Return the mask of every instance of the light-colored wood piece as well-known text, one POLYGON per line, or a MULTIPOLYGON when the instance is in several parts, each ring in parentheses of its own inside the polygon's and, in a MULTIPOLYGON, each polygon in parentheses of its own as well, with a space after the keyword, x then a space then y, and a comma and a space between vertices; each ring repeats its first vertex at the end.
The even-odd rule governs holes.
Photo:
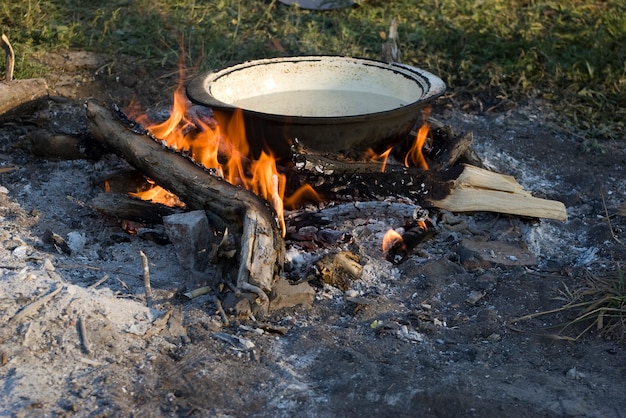
POLYGON ((455 181, 452 190, 443 200, 429 200, 430 205, 453 212, 473 212, 484 211, 538 218, 554 219, 564 222, 567 218, 566 206, 561 202, 534 197, 519 184, 512 176, 497 173, 465 164, 463 171, 455 181))

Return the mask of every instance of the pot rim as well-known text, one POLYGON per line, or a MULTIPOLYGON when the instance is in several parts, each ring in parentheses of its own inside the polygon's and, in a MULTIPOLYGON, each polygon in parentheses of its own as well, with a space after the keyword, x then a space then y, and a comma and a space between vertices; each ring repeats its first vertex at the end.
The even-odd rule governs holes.
POLYGON ((446 89, 445 83, 437 76, 425 70, 405 64, 397 63, 389 63, 378 60, 330 55, 309 55, 251 60, 227 67, 216 72, 211 71, 203 73, 195 78, 187 85, 186 92, 187 96, 193 103, 210 107, 215 110, 233 112, 238 108, 228 103, 223 102, 215 98, 210 92, 210 85, 222 77, 238 71, 246 70, 258 66, 293 62, 320 61, 329 60, 371 66, 395 73, 413 81, 422 87, 424 93, 418 99, 403 106, 387 110, 356 115, 336 116, 296 116, 262 112, 243 108, 244 113, 268 120, 283 121, 287 120, 293 124, 305 123, 310 124, 346 123, 356 123, 374 117, 386 118, 393 117, 399 113, 411 112, 442 95, 446 89))

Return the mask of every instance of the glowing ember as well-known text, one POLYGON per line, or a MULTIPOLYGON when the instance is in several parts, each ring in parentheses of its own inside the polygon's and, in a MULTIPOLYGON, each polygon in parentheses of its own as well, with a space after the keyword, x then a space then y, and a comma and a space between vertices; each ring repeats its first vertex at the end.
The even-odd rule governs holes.
POLYGON ((404 163, 406 167, 415 166, 419 166, 424 170, 428 170, 428 165, 423 154, 423 149, 429 134, 429 126, 427 121, 430 111, 430 107, 425 107, 423 111, 423 123, 417 134, 413 145, 405 157, 404 163))
MULTIPOLYGON (((241 186, 270 202, 277 215, 283 236, 286 230, 284 220, 284 206, 286 177, 278 172, 275 158, 269 153, 264 152, 255 160, 250 160, 249 147, 246 138, 242 111, 237 109, 232 116, 212 114, 204 108, 192 105, 186 96, 181 82, 174 94, 173 105, 170 116, 165 122, 154 123, 145 115, 129 115, 142 124, 156 137, 162 140, 171 148, 189 153, 194 160, 223 178, 232 184, 241 186)), ((132 194, 143 199, 170 205, 178 201, 177 197, 157 186, 149 190, 132 194)), ((306 185, 298 189, 288 200, 287 207, 294 207, 300 199, 321 200, 311 187, 306 185)))
POLYGON ((180 201, 176 195, 157 185, 153 185, 153 186, 146 190, 141 192, 129 193, 129 195, 140 198, 144 200, 148 200, 156 203, 160 203, 172 207, 185 207, 184 203, 180 201))
POLYGON ((392 250, 401 249, 404 245, 403 239, 401 235, 393 229, 389 229, 385 234, 383 238, 382 247, 384 257, 387 258, 392 250))

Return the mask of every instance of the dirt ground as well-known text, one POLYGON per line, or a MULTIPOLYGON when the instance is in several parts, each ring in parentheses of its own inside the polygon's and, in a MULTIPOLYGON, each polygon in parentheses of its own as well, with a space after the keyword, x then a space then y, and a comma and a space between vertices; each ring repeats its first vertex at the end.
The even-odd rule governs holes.
MULTIPOLYGON (((548 315, 510 324, 511 319, 563 306, 568 293, 587 285, 590 277, 611 276, 626 259, 625 248, 613 239, 604 211, 607 207, 615 234, 625 239, 626 142, 603 143, 589 152, 579 132, 566 132, 544 102, 525 103, 500 113, 465 112, 456 104, 438 105, 432 115, 460 132, 473 131, 475 150, 489 168, 511 175, 536 196, 562 201, 567 206, 568 221, 531 220, 488 213, 455 214, 431 213, 440 231, 397 266, 383 260, 379 244, 385 230, 405 223, 397 214, 365 213, 353 219, 339 219, 323 228, 341 239, 331 248, 303 249, 299 243, 289 242, 292 279, 327 251, 347 250, 359 255, 364 268, 362 278, 351 283, 351 298, 337 288, 315 282, 314 304, 281 310, 258 322, 230 317, 226 326, 210 294, 189 301, 178 293, 190 281, 171 247, 125 233, 115 220, 104 218, 88 204, 101 190, 102 178, 126 165, 112 154, 96 160, 51 160, 15 146, 37 128, 70 135, 88 135, 82 103, 89 96, 124 105, 134 96, 156 108, 168 103, 178 75, 157 68, 150 72, 141 63, 76 52, 45 56, 46 64, 57 68, 48 80, 52 94, 69 100, 52 100, 33 117, 6 121, 0 128, 0 391, 0 416, 149 416, 433 416, 540 416, 621 417, 625 415, 626 352, 622 341, 603 339, 595 329, 575 341, 551 337, 559 330, 548 327, 574 318, 576 311, 548 315), (145 306, 141 250, 149 261, 155 303, 151 310, 145 306), (47 230, 78 242, 72 254, 60 252, 44 238, 47 230)), ((578 335, 575 327, 567 335, 578 335)))

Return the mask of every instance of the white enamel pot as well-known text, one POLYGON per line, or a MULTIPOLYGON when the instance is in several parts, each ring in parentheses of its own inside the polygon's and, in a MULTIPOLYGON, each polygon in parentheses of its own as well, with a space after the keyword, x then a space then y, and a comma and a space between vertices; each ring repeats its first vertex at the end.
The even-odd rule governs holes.
POLYGON ((385 149, 404 139, 420 116, 420 112, 424 105, 444 93, 446 86, 440 78, 424 70, 407 65, 355 58, 330 56, 301 56, 250 61, 196 77, 187 87, 187 95, 192 102, 210 107, 216 113, 224 112, 228 114, 239 108, 243 110, 247 138, 252 150, 257 153, 262 149, 271 150, 278 158, 291 158, 290 146, 295 138, 307 148, 320 152, 342 152, 356 156, 370 149, 378 150, 385 149))

